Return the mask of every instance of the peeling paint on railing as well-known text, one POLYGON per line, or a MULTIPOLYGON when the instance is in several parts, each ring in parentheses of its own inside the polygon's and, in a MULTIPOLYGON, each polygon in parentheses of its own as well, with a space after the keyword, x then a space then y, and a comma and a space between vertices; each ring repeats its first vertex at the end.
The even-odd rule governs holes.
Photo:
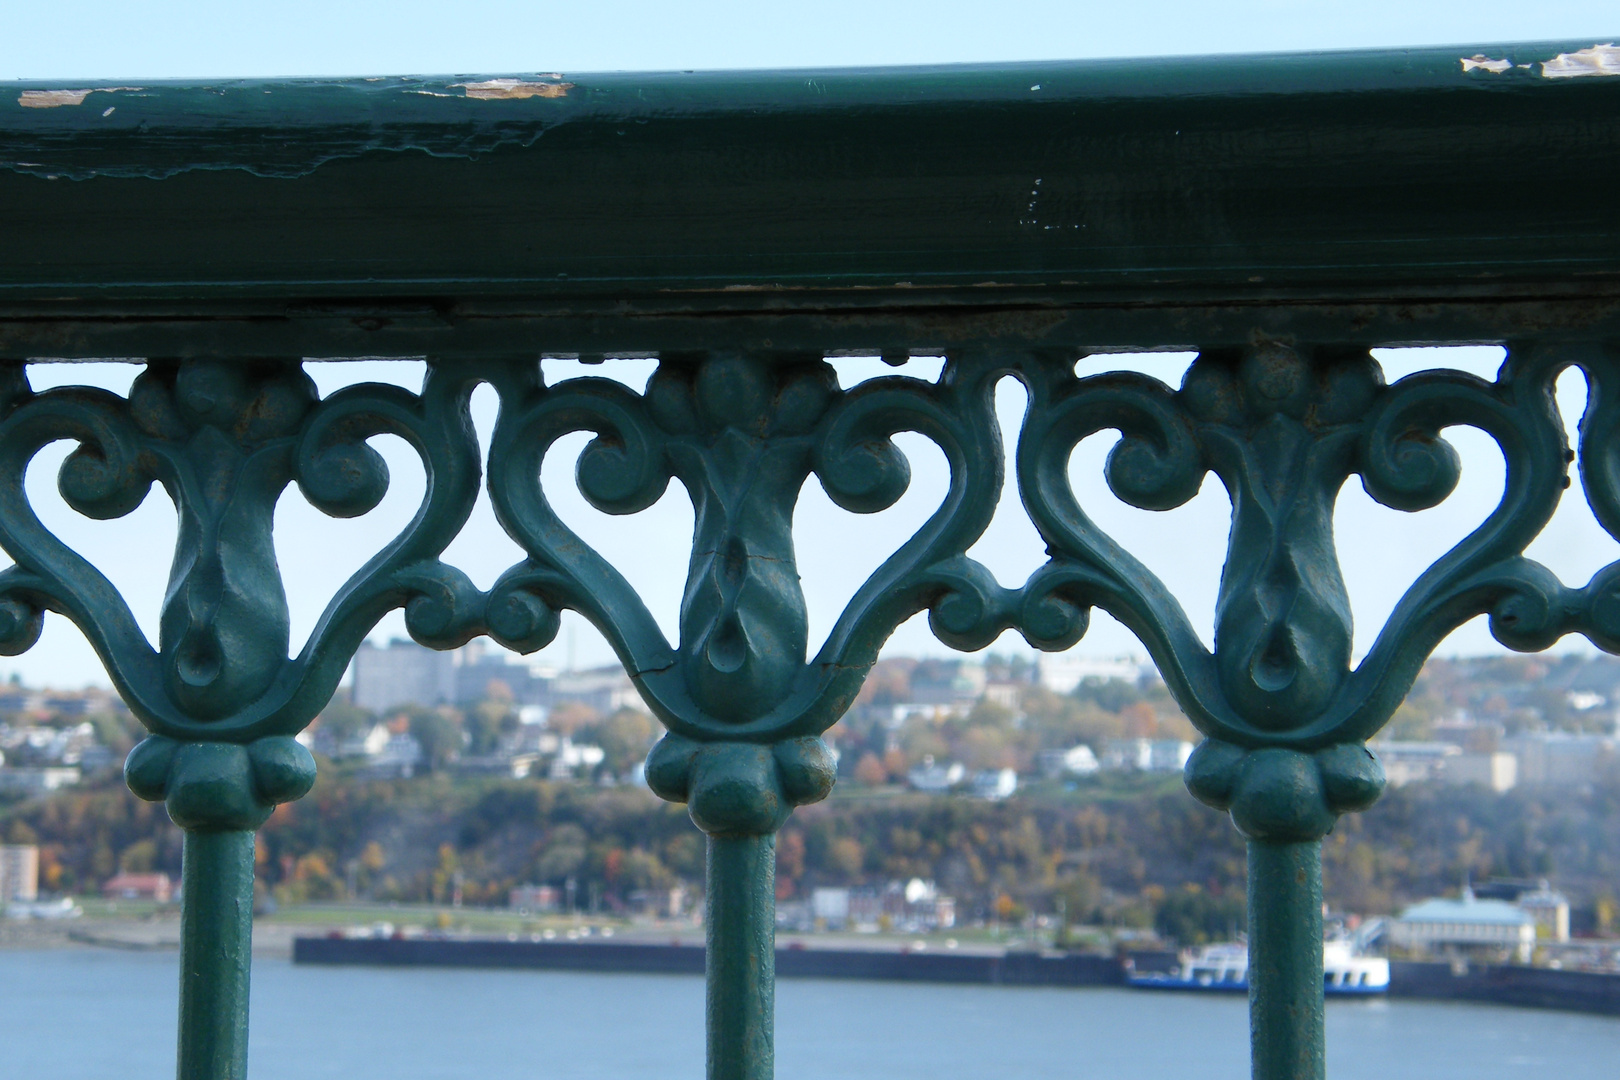
POLYGON ((95 87, 80 89, 60 89, 26 90, 19 92, 18 103, 25 108, 53 108, 63 106, 77 106, 82 104, 91 93, 138 92, 145 88, 139 87, 95 87))
MULTIPOLYGON (((565 97, 575 84, 561 81, 528 81, 510 78, 495 78, 481 81, 451 84, 456 87, 464 89, 466 97, 483 100, 527 99, 532 97, 555 98, 565 97)), ((560 80, 561 75, 553 75, 551 79, 560 80)))
MULTIPOLYGON (((1561 79, 1596 76, 1620 75, 1620 49, 1611 42, 1579 50, 1561 53, 1541 63, 1541 77, 1549 79, 1561 79)), ((1461 70, 1465 73, 1481 71, 1499 75, 1515 70, 1530 71, 1536 66, 1532 63, 1516 63, 1507 57, 1491 58, 1481 52, 1460 59, 1461 70)))
POLYGON ((1566 78, 1620 75, 1620 49, 1610 42, 1575 52, 1560 54, 1543 64, 1543 76, 1547 78, 1566 78))

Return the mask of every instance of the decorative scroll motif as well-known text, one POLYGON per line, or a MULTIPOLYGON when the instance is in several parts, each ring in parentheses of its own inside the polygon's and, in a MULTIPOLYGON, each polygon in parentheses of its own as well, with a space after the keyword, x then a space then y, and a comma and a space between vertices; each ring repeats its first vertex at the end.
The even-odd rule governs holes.
POLYGON ((0 391, 0 540, 18 563, 0 576, 0 645, 13 654, 34 643, 45 609, 64 613, 86 632, 131 708, 153 733, 129 758, 128 782, 191 828, 250 828, 313 781, 313 760, 292 738, 325 705, 354 649, 383 613, 400 605, 418 642, 450 649, 481 633, 522 652, 551 642, 564 607, 578 610, 606 634, 668 734, 649 758, 648 781, 713 835, 764 835, 831 788, 834 770, 820 735, 844 713, 892 628, 923 609, 940 639, 959 649, 980 649, 1011 627, 1040 649, 1067 649, 1085 633, 1091 607, 1103 607, 1142 637, 1185 711, 1208 737, 1187 767, 1188 787, 1258 840, 1311 840, 1380 794, 1383 773, 1362 745, 1390 716, 1436 642, 1482 611, 1502 643, 1534 651, 1573 631, 1620 651, 1620 563, 1573 590, 1521 553, 1554 512, 1571 459, 1551 392, 1565 367, 1581 365, 1593 389, 1582 429, 1582 482, 1599 521, 1620 536, 1620 413, 1605 385, 1614 363, 1601 352, 1515 346, 1496 383, 1453 372, 1424 373, 1388 386, 1366 350, 1264 343, 1202 352, 1177 390, 1129 372, 1075 378, 1072 354, 952 355, 937 383, 891 376, 844 391, 818 355, 666 354, 643 395, 599 377, 545 385, 535 360, 432 366, 421 394, 366 384, 320 399, 295 361, 153 361, 125 399, 80 387, 33 394, 19 364, 6 369, 0 391), (1507 485, 1497 510, 1411 586, 1359 667, 1350 669, 1351 617, 1331 531, 1337 491, 1354 474, 1378 502, 1409 512, 1438 504, 1454 489, 1460 466, 1441 430, 1474 425, 1498 441, 1507 462, 1507 485), (1225 484, 1234 507, 1211 652, 1162 583, 1088 519, 1068 483, 1068 458, 1081 439, 1108 428, 1122 433, 1106 467, 1114 493, 1141 509, 1167 509, 1188 501, 1211 471, 1225 484), (918 431, 943 451, 952 479, 942 506, 863 585, 812 658, 791 530, 794 506, 812 473, 837 505, 866 514, 888 508, 905 492, 910 471, 892 436, 918 431), (347 517, 372 510, 388 487, 387 468, 364 440, 383 432, 407 439, 425 464, 428 491, 414 520, 341 589, 298 656, 288 658, 288 613, 270 535, 275 501, 291 482, 325 513, 347 517), (625 579, 557 518, 540 483, 541 462, 556 440, 578 430, 593 434, 576 467, 579 490, 601 511, 629 515, 658 501, 673 478, 691 495, 696 525, 677 642, 669 643, 625 579), (117 518, 139 505, 154 481, 165 485, 181 517, 177 549, 155 651, 108 580, 44 529, 25 499, 24 470, 46 443, 77 440, 58 477, 64 499, 90 517, 117 518), (1003 482, 993 385, 1009 373, 1027 384, 1031 404, 1016 453, 1018 487, 1052 557, 1021 589, 1006 589, 965 554, 987 527, 1003 482), (490 490, 499 521, 527 554, 484 594, 438 556, 467 520, 481 474, 467 403, 479 381, 497 389, 502 408, 490 450, 490 490))
POLYGON ((490 599, 490 632, 502 642, 525 650, 543 645, 556 630, 559 607, 579 609, 607 635, 668 733, 649 758, 648 781, 664 797, 689 803, 694 820, 711 835, 756 835, 774 832, 793 807, 825 797, 833 781, 832 759, 819 735, 845 712, 893 626, 926 608, 942 638, 968 648, 988 644, 987 615, 1016 599, 963 554, 988 525, 1001 484, 999 433, 992 412, 993 371, 986 363, 955 363, 937 385, 910 378, 879 379, 842 392, 829 365, 815 357, 718 354, 665 356, 642 396, 602 378, 571 380, 547 389, 532 363, 513 364, 496 382, 503 408, 491 450, 491 490, 498 517, 530 557, 501 578, 490 599), (907 461, 890 440, 901 430, 920 431, 939 445, 951 467, 952 487, 935 515, 879 568, 852 601, 816 657, 808 659, 805 605, 796 570, 791 524, 800 489, 813 472, 835 503, 854 512, 875 512, 894 504, 910 481, 907 461), (626 581, 556 518, 539 483, 540 463, 557 438, 581 429, 596 435, 578 460, 578 485, 587 499, 605 513, 633 513, 655 503, 673 477, 687 488, 695 511, 695 535, 676 646, 669 643, 626 581))
POLYGON ((606 633, 669 733, 649 762, 649 780, 664 795, 690 801, 694 820, 715 835, 772 833, 794 806, 824 797, 833 782, 832 758, 818 736, 845 711, 893 625, 926 608, 945 641, 979 648, 1012 621, 1018 598, 962 554, 985 529, 1001 487, 1001 448, 991 406, 995 372, 987 362, 958 360, 938 383, 890 377, 844 392, 819 356, 667 355, 643 396, 601 378, 544 386, 537 361, 433 367, 420 396, 390 386, 353 386, 320 402, 296 362, 152 362, 125 399, 91 389, 30 392, 20 364, 8 370, 0 411, 0 539, 18 565, 0 577, 0 632, 12 654, 34 643, 44 610, 60 611, 84 629, 133 711, 153 733, 129 758, 125 775, 140 796, 166 800, 174 820, 192 829, 253 829, 277 802, 299 797, 313 781, 313 759, 292 738, 326 703, 355 647, 383 613, 400 605, 418 642, 450 649, 481 633, 522 652, 541 648, 556 635, 561 608, 577 608, 606 633), (877 570, 812 659, 790 529, 799 490, 813 472, 836 503, 862 513, 889 507, 907 488, 909 465, 889 439, 900 430, 920 431, 940 445, 953 471, 950 491, 934 517, 877 570), (338 517, 369 512, 388 488, 387 468, 364 440, 387 432, 413 444, 428 474, 427 496, 413 522, 338 592, 298 657, 288 658, 288 615, 270 532, 276 500, 293 481, 316 507, 338 517), (558 437, 583 429, 596 435, 577 465, 580 491, 605 512, 633 513, 657 500, 673 477, 690 492, 697 526, 677 645, 668 643, 627 581, 556 518, 539 483, 541 460, 558 437), (108 580, 46 530, 28 506, 22 481, 29 461, 49 441, 77 440, 58 485, 74 509, 104 520, 130 513, 157 480, 170 494, 181 516, 176 555, 155 651, 108 580), (479 480, 478 448, 466 407, 473 386, 484 380, 500 391, 503 409, 490 451, 491 491, 500 522, 529 554, 485 595, 438 557, 469 515, 479 480))
POLYGON ((355 386, 318 403, 313 385, 295 361, 153 361, 124 400, 100 390, 68 388, 33 394, 20 364, 7 367, 0 395, 0 540, 17 564, 0 576, 0 649, 15 655, 36 641, 45 609, 64 613, 85 632, 132 711, 152 732, 125 763, 130 787, 145 799, 165 799, 176 823, 195 829, 246 829, 261 823, 275 804, 300 797, 314 781, 314 759, 292 738, 328 701, 353 651, 382 613, 403 603, 416 636, 447 645, 466 641, 477 630, 448 616, 477 592, 463 575, 436 560, 470 512, 479 474, 477 445, 465 407, 473 384, 436 374, 419 397, 392 387, 355 386), (414 444, 429 474, 429 494, 411 526, 353 577, 330 605, 299 657, 288 659, 288 613, 271 537, 275 501, 296 480, 310 501, 329 514, 349 517, 373 509, 387 488, 387 468, 363 440, 386 431, 414 444), (58 488, 71 507, 95 519, 120 518, 142 503, 154 481, 163 484, 180 515, 177 545, 155 651, 145 640, 127 606, 105 577, 46 530, 27 503, 23 474, 42 446, 65 437, 79 444, 60 469, 58 488))
POLYGON ((1379 367, 1365 350, 1265 343, 1244 349, 1206 350, 1175 391, 1145 376, 1117 373, 1079 380, 1049 363, 1024 368, 1033 399, 1018 453, 1018 477, 1026 504, 1053 554, 1024 590, 1036 619, 1024 626, 1031 643, 1084 621, 1090 606, 1100 606, 1129 626, 1147 645, 1178 702, 1208 738, 1185 769, 1190 791, 1222 810, 1251 838, 1279 841, 1319 839, 1340 813, 1368 807, 1383 789, 1383 770, 1361 744, 1392 715, 1434 645, 1477 613, 1488 613, 1496 639, 1518 650, 1543 650, 1565 633, 1581 632, 1606 650, 1620 645, 1616 584, 1620 563, 1606 568, 1584 589, 1566 589, 1547 568, 1521 555, 1557 507, 1571 458, 1553 397, 1554 379, 1570 363, 1583 366, 1593 387, 1583 430, 1583 482, 1600 521, 1617 536, 1614 406, 1602 389, 1613 368, 1599 353, 1514 347, 1495 384, 1456 372, 1426 372, 1385 387, 1379 367), (1439 433, 1454 424, 1480 427, 1500 445, 1508 469, 1503 499, 1489 517, 1411 585, 1358 668, 1350 670, 1351 615, 1333 542, 1332 513, 1339 488, 1354 473, 1382 504, 1408 512, 1434 506, 1451 494, 1459 475, 1458 455, 1439 433), (1164 585, 1085 516, 1069 485, 1066 463, 1079 440, 1109 427, 1123 434, 1108 460, 1107 481, 1121 500, 1157 511, 1185 503, 1211 471, 1224 482, 1234 508, 1217 606, 1214 652, 1205 649, 1164 585))

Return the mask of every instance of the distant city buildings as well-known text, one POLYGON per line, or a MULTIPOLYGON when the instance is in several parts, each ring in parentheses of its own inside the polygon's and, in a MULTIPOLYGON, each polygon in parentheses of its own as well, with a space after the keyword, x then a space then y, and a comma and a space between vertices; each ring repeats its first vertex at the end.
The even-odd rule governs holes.
POLYGON ((1066 750, 1043 751, 1038 757, 1038 765, 1042 774, 1050 779, 1068 776, 1077 777, 1088 776, 1099 771, 1101 767, 1099 760, 1090 746, 1081 744, 1066 750))
POLYGON ((61 788, 76 785, 82 780, 82 771, 77 767, 7 767, 0 767, 0 795, 18 796, 28 798, 48 794, 61 788))
POLYGON ((955 898, 940 893, 933 882, 913 877, 907 882, 893 881, 882 887, 820 887, 813 889, 808 900, 780 902, 777 908, 778 929, 802 931, 816 930, 870 932, 884 930, 912 933, 949 929, 957 923, 955 898))
POLYGON ((1100 768, 1110 771, 1163 772, 1177 772, 1182 771, 1195 746, 1187 740, 1134 738, 1107 740, 1100 761, 1100 768))
MULTIPOLYGON (((1478 898, 1471 888, 1465 887, 1459 899, 1435 898, 1409 907, 1390 925, 1388 931, 1391 944, 1417 954, 1489 959, 1511 957, 1521 963, 1529 963, 1537 940, 1537 919, 1532 913, 1507 900, 1478 898)), ((1567 938, 1567 903, 1564 918, 1567 938)))
POLYGON ((1433 741, 1387 741, 1370 742, 1369 747, 1383 766, 1388 784, 1397 787, 1416 782, 1436 782, 1456 785, 1477 784, 1498 792, 1509 790, 1519 782, 1518 759, 1514 754, 1503 751, 1470 752, 1453 743, 1433 741))
POLYGON ((1503 736, 1499 725, 1475 722, 1464 716, 1433 724, 1435 738, 1427 741, 1384 739, 1368 744, 1382 763, 1390 786, 1426 782, 1462 785, 1475 784, 1500 793, 1522 784, 1575 786, 1590 785, 1609 775, 1620 773, 1620 738, 1612 733, 1530 730, 1503 736))
POLYGON ((937 763, 932 755, 926 755, 922 763, 910 769, 907 775, 908 785, 915 790, 930 793, 946 793, 965 780, 966 774, 965 766, 957 762, 942 764, 937 763))
MULTIPOLYGON (((60 714, 10 711, 11 720, 0 722, 0 796, 34 797, 78 784, 86 773, 113 765, 113 754, 99 742, 95 727, 89 720, 66 725, 38 722, 47 718, 60 719, 60 714)), ((16 688, 3 697, 12 704, 43 703, 67 703, 72 706, 67 715, 83 715, 88 708, 87 701, 99 701, 99 697, 53 695, 16 688)))
POLYGON ((1070 694, 1087 680, 1121 680, 1137 684, 1144 676, 1157 678, 1157 671, 1151 664, 1133 657, 1098 658, 1070 653, 1041 653, 1036 661, 1037 681, 1039 685, 1060 694, 1070 694))
POLYGON ((451 653, 432 650, 406 639, 394 639, 381 647, 368 640, 361 643, 350 665, 350 699, 355 705, 374 713, 381 713, 404 705, 430 706, 455 703, 457 686, 455 656, 451 653))
POLYGON ((1503 739, 1500 745, 1503 751, 1513 754, 1517 760, 1520 782, 1531 784, 1583 785, 1594 783, 1606 772, 1613 771, 1620 762, 1620 741, 1613 734, 1583 733, 1560 731, 1523 732, 1503 739))
POLYGON ((605 715, 626 707, 647 710, 628 675, 617 665, 577 672, 561 672, 544 665, 511 662, 510 654, 477 641, 454 651, 434 651, 407 639, 393 639, 385 645, 363 642, 350 665, 350 700, 357 706, 379 715, 407 706, 465 705, 499 695, 510 700, 521 709, 547 711, 563 704, 578 704, 605 715))
POLYGON ((31 903, 38 899, 39 862, 39 850, 37 845, 25 844, 0 845, 0 903, 22 902, 31 903))
POLYGON ((1529 915, 1536 923, 1538 940, 1564 943, 1570 940, 1570 907, 1568 899, 1561 893, 1551 888, 1547 880, 1541 879, 1536 888, 1519 893, 1515 902, 1518 907, 1529 915))
POLYGON ((14 682, 0 687, 0 715, 13 719, 36 720, 43 717, 79 717, 99 713, 127 714, 127 707, 115 693, 109 690, 92 687, 77 691, 63 691, 30 688, 14 682))
POLYGON ((451 766, 459 771, 520 778, 580 779, 596 776, 607 755, 602 748, 548 728, 550 717, 558 708, 577 707, 606 718, 624 708, 648 711, 630 677, 618 665, 578 672, 559 672, 543 665, 514 662, 510 654, 478 640, 457 650, 438 652, 408 640, 395 639, 384 645, 363 643, 350 667, 350 701, 379 717, 381 723, 342 740, 316 729, 300 738, 317 751, 336 759, 364 759, 370 775, 409 777, 423 767, 423 745, 412 736, 406 709, 472 705, 484 701, 508 702, 518 722, 516 731, 503 735, 498 746, 475 756, 453 752, 451 766))
POLYGON ((167 873, 137 873, 123 872, 105 882, 102 887, 102 895, 109 899, 138 900, 150 900, 159 903, 169 903, 174 897, 174 882, 167 873))
POLYGON ((971 793, 978 798, 994 801, 1008 798, 1016 792, 1018 785, 1017 772, 1011 768, 1000 769, 980 770, 974 774, 971 784, 971 793))
POLYGON ((954 660, 923 660, 918 662, 909 677, 908 705, 959 708, 965 711, 983 696, 988 680, 982 665, 975 661, 954 660))

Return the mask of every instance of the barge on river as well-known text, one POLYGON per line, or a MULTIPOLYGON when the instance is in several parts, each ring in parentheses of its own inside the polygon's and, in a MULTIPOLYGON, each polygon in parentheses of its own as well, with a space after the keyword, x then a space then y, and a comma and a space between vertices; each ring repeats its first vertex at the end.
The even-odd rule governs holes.
MULTIPOLYGON (((1223 943, 1206 946, 1183 953, 1179 968, 1170 972, 1126 972, 1126 983, 1137 988, 1217 992, 1248 992, 1248 949, 1244 943, 1223 943)), ((1388 993, 1390 979, 1389 961, 1384 958, 1358 954, 1348 940, 1324 941, 1324 993, 1329 996, 1367 996, 1388 993)))

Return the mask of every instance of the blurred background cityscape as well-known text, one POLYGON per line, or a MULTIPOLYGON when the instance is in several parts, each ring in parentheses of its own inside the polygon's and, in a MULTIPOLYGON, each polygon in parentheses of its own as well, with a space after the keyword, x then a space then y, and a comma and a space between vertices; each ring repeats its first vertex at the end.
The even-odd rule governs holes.
MULTIPOLYGON (((1227 821, 1187 799, 1179 774, 1197 736, 1151 667, 1138 659, 987 654, 973 659, 882 659, 853 709, 831 733, 841 780, 827 803, 800 809, 779 837, 777 912, 782 933, 826 933, 1095 951, 1172 949, 1238 938, 1244 926, 1242 839, 1227 821)), ((308 799, 281 807, 259 835, 260 913, 343 926, 387 921, 419 931, 521 930, 575 935, 695 925, 701 914, 703 841, 680 807, 662 803, 645 788, 641 765, 659 729, 621 668, 559 671, 477 643, 447 654, 398 640, 361 647, 344 690, 304 737, 321 762, 321 781, 308 799)), ((1325 846, 1326 900, 1342 927, 1378 923, 1373 940, 1400 956, 1473 957, 1603 971, 1620 967, 1620 815, 1620 660, 1572 655, 1432 660, 1375 748, 1392 788, 1373 810, 1345 818, 1325 846)), ((176 905, 182 837, 159 806, 138 801, 124 788, 119 767, 139 728, 110 692, 38 690, 14 681, 0 692, 0 881, 15 934, 85 930, 77 916, 160 915, 176 905)))

